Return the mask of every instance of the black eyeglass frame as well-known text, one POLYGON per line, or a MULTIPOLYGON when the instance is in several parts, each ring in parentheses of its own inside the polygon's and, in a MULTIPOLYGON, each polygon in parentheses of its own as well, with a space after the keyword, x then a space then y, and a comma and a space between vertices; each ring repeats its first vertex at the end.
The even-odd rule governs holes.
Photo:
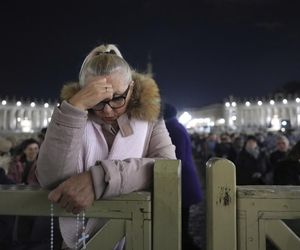
POLYGON ((111 99, 111 100, 106 101, 102 101, 97 104, 93 107, 92 106, 91 110, 96 111, 101 111, 106 107, 104 106, 108 105, 113 109, 117 109, 121 108, 126 105, 126 100, 131 84, 129 84, 129 85, 125 91, 124 92, 124 93, 119 96, 116 97, 111 99), (117 99, 119 99, 122 98, 124 103, 121 105, 117 107, 114 107, 109 103, 117 99), (97 108, 97 106, 98 106, 101 105, 100 108, 97 108))

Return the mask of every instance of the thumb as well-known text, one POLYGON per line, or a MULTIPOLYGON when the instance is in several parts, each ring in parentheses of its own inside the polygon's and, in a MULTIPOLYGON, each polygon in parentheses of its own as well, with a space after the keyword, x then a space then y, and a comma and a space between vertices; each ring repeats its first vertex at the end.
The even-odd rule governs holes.
POLYGON ((53 190, 49 193, 48 198, 50 201, 55 203, 59 202, 60 199, 62 195, 62 185, 59 185, 58 187, 53 190))

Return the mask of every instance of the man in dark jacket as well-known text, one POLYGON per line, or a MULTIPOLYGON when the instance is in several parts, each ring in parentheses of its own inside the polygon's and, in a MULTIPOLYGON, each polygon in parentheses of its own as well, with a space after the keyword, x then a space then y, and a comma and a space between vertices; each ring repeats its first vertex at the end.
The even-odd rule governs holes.
POLYGON ((264 184, 264 176, 268 167, 268 159, 264 151, 260 150, 255 137, 251 135, 247 137, 243 150, 239 154, 237 159, 236 170, 236 179, 237 185, 260 185, 264 184))

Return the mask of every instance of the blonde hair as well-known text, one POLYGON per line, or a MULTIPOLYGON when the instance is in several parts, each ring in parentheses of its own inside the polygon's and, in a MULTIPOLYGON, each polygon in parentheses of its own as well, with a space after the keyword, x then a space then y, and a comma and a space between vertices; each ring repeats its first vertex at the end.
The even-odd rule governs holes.
POLYGON ((130 67, 127 62, 123 58, 121 53, 116 46, 112 44, 106 45, 101 45, 93 49, 86 57, 81 67, 79 75, 79 83, 80 87, 84 87, 87 76, 100 76, 109 75, 117 71, 124 75, 127 84, 132 81, 132 72, 130 67))

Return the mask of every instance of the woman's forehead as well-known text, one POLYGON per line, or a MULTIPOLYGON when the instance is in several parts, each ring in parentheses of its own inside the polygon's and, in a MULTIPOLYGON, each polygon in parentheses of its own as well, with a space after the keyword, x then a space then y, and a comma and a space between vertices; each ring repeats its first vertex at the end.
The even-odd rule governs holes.
POLYGON ((116 87, 120 85, 121 88, 124 88, 124 84, 126 86, 128 85, 128 81, 124 74, 123 73, 118 71, 108 75, 97 76, 89 75, 87 78, 87 83, 96 80, 100 80, 106 78, 106 82, 112 85, 114 86, 112 87, 116 87))
POLYGON ((29 148, 38 147, 40 146, 36 143, 30 143, 32 144, 28 144, 25 149, 29 148))

